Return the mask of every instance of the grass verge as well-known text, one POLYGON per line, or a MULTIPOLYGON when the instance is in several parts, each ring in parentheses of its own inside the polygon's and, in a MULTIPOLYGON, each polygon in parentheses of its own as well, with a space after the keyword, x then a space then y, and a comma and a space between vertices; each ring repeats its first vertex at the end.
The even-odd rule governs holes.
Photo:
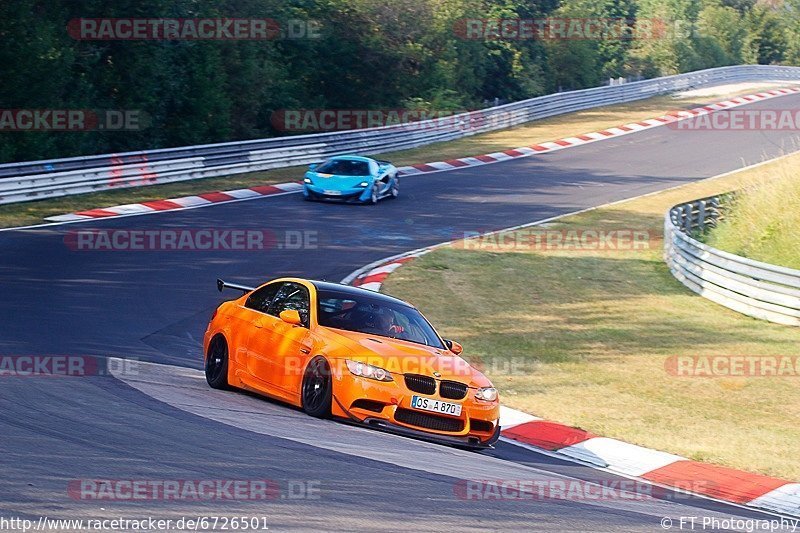
POLYGON ((793 479, 800 479, 800 425, 800 391, 797 377, 766 378, 722 378, 676 377, 665 370, 670 356, 800 355, 800 330, 742 316, 692 293, 672 277, 662 259, 661 236, 664 212, 674 204, 762 182, 779 172, 800 172, 800 154, 766 165, 565 218, 547 227, 548 234, 569 236, 569 230, 635 230, 650 236, 638 250, 607 249, 590 251, 529 245, 532 230, 522 230, 474 244, 448 247, 432 252, 392 273, 383 290, 417 304, 446 337, 462 341, 467 358, 478 362, 499 388, 504 404, 561 423, 580 426, 595 433, 703 461, 793 479))
POLYGON ((705 241, 712 246, 738 255, 773 264, 800 269, 800 221, 800 183, 797 179, 798 168, 792 168, 792 165, 781 165, 769 179, 741 192, 724 220, 705 237, 705 241))
MULTIPOLYGON (((684 97, 663 96, 626 104, 602 107, 533 122, 518 127, 413 149, 376 155, 388 159, 399 166, 483 154, 548 141, 658 116, 671 110, 695 107, 716 99, 751 93, 780 85, 767 84, 762 86, 722 86, 718 93, 703 92, 702 99, 690 96, 684 97)), ((306 167, 289 167, 269 171, 151 186, 121 189, 10 205, 0 206, 0 228, 42 223, 46 217, 83 210, 225 190, 300 180, 306 167)))

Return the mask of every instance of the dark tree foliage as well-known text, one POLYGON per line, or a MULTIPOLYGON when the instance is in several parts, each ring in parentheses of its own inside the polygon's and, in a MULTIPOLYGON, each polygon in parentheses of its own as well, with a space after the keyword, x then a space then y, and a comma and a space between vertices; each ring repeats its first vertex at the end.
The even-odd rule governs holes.
POLYGON ((0 131, 0 161, 19 161, 248 139, 287 134, 275 128, 270 116, 277 110, 410 108, 440 111, 478 108, 496 100, 513 101, 556 91, 600 85, 612 77, 647 77, 728 64, 793 62, 800 58, 798 1, 710 0, 255 0, 7 0, 0 3, 0 109, 59 109, 134 110, 143 114, 143 128, 123 131, 0 131), (289 24, 311 21, 316 38, 285 36, 266 40, 79 40, 66 30, 70 19, 116 18, 274 18, 285 31, 289 24), (464 37, 464 20, 539 20, 549 17, 585 19, 661 19, 669 30, 655 39, 567 39, 464 37))

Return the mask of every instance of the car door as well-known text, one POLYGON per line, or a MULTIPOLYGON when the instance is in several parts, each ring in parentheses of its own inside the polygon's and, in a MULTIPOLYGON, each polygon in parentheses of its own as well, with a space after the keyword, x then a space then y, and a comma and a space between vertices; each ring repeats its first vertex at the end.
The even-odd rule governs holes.
POLYGON ((247 343, 248 372, 256 379, 268 385, 270 389, 280 389, 275 392, 283 396, 299 393, 297 384, 311 352, 312 336, 309 329, 310 319, 310 296, 308 288, 297 282, 282 282, 266 311, 254 325, 247 343), (281 312, 287 310, 297 310, 301 318, 302 325, 289 324, 279 318, 281 312))
POLYGON ((278 282, 265 285, 250 294, 243 305, 239 307, 233 315, 237 323, 233 329, 237 334, 234 340, 230 356, 235 366, 237 372, 243 372, 250 374, 252 366, 248 359, 248 344, 254 331, 263 327, 263 318, 266 314, 271 303, 282 283, 278 282))

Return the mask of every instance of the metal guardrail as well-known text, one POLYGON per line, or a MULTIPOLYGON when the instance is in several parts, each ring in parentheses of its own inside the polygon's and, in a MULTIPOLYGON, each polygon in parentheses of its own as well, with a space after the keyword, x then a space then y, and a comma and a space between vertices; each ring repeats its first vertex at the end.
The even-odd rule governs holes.
POLYGON ((717 223, 724 216, 725 206, 732 198, 731 193, 697 200, 672 207, 666 214, 664 232, 665 260, 673 275, 690 290, 708 299, 738 312, 760 319, 791 326, 800 326, 800 271, 752 260, 713 248, 700 242, 692 236, 717 223))
POLYGON ((374 154, 406 149, 510 127, 535 120, 594 107, 627 102, 700 86, 743 81, 800 81, 800 67, 749 65, 710 69, 655 79, 548 95, 451 117, 376 128, 154 150, 5 164, 0 164, 0 204, 21 202, 119 188, 149 185, 251 172, 312 163, 333 155, 352 153, 374 154))

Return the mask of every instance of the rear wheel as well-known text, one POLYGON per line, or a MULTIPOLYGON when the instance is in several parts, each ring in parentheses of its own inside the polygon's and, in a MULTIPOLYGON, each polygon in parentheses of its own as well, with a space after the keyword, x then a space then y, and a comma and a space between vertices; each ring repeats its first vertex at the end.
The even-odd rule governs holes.
POLYGON ((308 415, 319 418, 327 418, 331 416, 332 393, 332 385, 330 368, 325 358, 320 355, 311 360, 306 369, 303 380, 301 394, 302 408, 308 415))
POLYGON ((395 178, 392 185, 390 189, 390 198, 395 199, 399 196, 399 181, 395 178))
POLYGON ((216 336, 211 340, 205 364, 205 374, 207 382, 212 388, 225 390, 230 388, 227 380, 228 368, 228 346, 223 336, 216 336))

